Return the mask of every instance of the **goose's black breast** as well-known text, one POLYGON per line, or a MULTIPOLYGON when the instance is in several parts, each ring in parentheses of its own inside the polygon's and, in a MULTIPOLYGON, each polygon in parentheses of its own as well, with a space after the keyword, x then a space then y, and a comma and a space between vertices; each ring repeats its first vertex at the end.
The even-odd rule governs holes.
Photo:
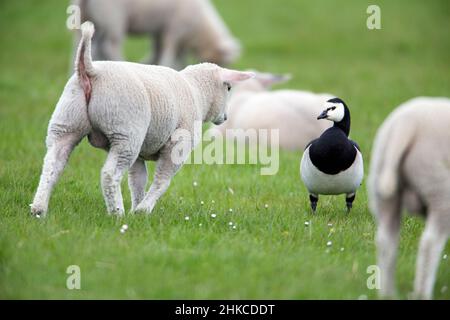
POLYGON ((309 156, 312 162, 321 172, 332 175, 336 174, 349 168, 353 164, 357 154, 357 148, 359 149, 356 143, 348 139, 348 138, 342 130, 333 127, 328 129, 317 139, 311 142, 309 150, 309 156))

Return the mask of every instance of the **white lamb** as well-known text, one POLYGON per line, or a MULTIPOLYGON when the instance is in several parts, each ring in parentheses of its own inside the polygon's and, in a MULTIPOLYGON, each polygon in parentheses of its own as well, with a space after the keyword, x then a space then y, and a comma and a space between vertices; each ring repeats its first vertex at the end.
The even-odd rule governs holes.
MULTIPOLYGON (((170 181, 182 164, 173 160, 173 150, 182 150, 186 146, 191 150, 200 137, 194 137, 194 121, 221 123, 226 119, 226 102, 230 86, 253 76, 252 73, 229 70, 207 63, 190 66, 179 72, 166 67, 144 65, 133 63, 104 61, 92 62, 90 46, 94 29, 92 23, 88 22, 82 25, 82 36, 76 60, 76 73, 69 80, 60 98, 49 124, 46 143, 48 148, 38 188, 31 207, 32 213, 38 215, 46 213, 51 192, 61 173, 74 147, 87 135, 92 146, 108 150, 108 156, 102 170, 101 182, 108 213, 123 214, 124 209, 120 187, 120 182, 125 171, 129 169, 129 185, 132 195, 132 210, 150 213, 156 202, 169 186, 170 181), (149 191, 145 194, 147 175, 145 160, 157 160, 154 179, 149 191), (179 132, 188 133, 180 137, 179 132)), ((182 154, 186 159, 188 154, 182 154)))
POLYGON ((395 292, 394 276, 402 209, 406 208, 410 213, 419 213, 426 217, 426 226, 421 238, 417 261, 414 290, 416 298, 431 299, 441 252, 450 233, 450 129, 450 99, 420 97, 408 101, 400 106, 387 118, 378 131, 372 153, 372 160, 369 179, 369 197, 371 209, 378 221, 377 241, 378 255, 378 264, 381 270, 381 295, 386 296, 393 296, 395 292))
MULTIPOLYGON (((82 21, 91 20, 96 26, 96 35, 93 39, 92 47, 94 60, 123 60, 122 49, 126 35, 147 35, 153 38, 154 49, 153 56, 147 63, 180 69, 186 65, 185 59, 188 54, 193 54, 198 61, 215 63, 221 65, 228 65, 237 59, 240 53, 240 46, 238 41, 234 38, 209 0, 77 0, 72 2, 80 6, 82 21)), ((74 40, 78 44, 78 37, 74 40)))
POLYGON ((234 91, 229 103, 228 121, 217 128, 224 134, 226 129, 265 129, 270 130, 279 129, 279 147, 288 150, 303 150, 310 141, 318 137, 323 131, 329 127, 330 123, 315 120, 322 111, 323 104, 333 96, 329 94, 318 94, 306 91, 290 90, 284 90, 268 91, 272 85, 288 81, 291 76, 255 72, 255 78, 235 86, 234 91))

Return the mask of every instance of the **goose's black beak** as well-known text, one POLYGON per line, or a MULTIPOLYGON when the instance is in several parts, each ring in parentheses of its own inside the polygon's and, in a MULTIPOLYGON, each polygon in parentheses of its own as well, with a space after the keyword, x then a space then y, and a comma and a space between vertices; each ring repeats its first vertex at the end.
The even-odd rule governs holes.
POLYGON ((327 114, 328 110, 324 110, 317 118, 317 120, 324 119, 328 118, 327 117, 327 114))

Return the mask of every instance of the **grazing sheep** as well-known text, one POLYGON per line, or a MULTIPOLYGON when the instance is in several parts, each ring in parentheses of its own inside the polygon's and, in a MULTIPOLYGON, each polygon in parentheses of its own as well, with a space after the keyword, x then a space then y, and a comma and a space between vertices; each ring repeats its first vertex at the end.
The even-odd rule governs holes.
POLYGON ((30 210, 34 215, 46 214, 51 191, 60 176, 73 148, 87 135, 91 144, 96 147, 108 150, 108 156, 102 170, 101 182, 108 213, 123 214, 124 210, 120 186, 121 179, 125 171, 129 169, 129 184, 132 196, 132 210, 150 213, 160 196, 166 191, 172 178, 182 165, 182 161, 173 161, 174 152, 184 151, 180 158, 186 159, 199 137, 194 136, 195 121, 221 123, 225 120, 226 102, 230 86, 252 77, 251 73, 225 69, 209 63, 190 66, 179 72, 166 67, 144 65, 133 63, 104 61, 92 62, 90 46, 94 28, 90 21, 82 24, 82 36, 76 59, 76 72, 67 83, 49 123, 46 143, 48 148, 38 188, 30 210), (147 175, 145 160, 157 160, 154 179, 149 191, 145 194, 147 175))
POLYGON ((431 299, 441 252, 450 233, 450 129, 450 99, 420 97, 408 101, 397 108, 384 122, 377 133, 372 153, 372 160, 369 179, 369 197, 371 210, 377 218, 378 228, 376 240, 378 251, 378 264, 381 270, 381 295, 386 296, 393 296, 395 292, 394 274, 402 208, 406 208, 411 213, 419 213, 426 217, 426 226, 421 238, 417 261, 414 290, 416 298, 431 299))
MULTIPOLYGON (((183 68, 186 64, 185 59, 187 54, 193 54, 198 61, 215 63, 221 65, 227 65, 236 60, 240 52, 239 42, 231 35, 228 29, 209 0, 77 0, 73 3, 80 6, 83 21, 90 20, 96 25, 96 35, 93 39, 92 47, 94 60, 123 60, 122 47, 127 33, 133 35, 147 35, 153 38, 154 50, 152 59, 148 59, 148 63, 167 66, 177 69, 183 68)), ((74 42, 78 43, 77 36, 74 42)))
POLYGON ((230 98, 227 122, 217 127, 224 135, 226 129, 279 129, 279 146, 284 149, 291 150, 303 150, 310 141, 318 136, 332 124, 315 120, 325 102, 334 96, 327 94, 317 94, 305 91, 287 90, 268 91, 272 85, 288 81, 291 76, 255 72, 255 78, 235 86, 232 97, 230 98))

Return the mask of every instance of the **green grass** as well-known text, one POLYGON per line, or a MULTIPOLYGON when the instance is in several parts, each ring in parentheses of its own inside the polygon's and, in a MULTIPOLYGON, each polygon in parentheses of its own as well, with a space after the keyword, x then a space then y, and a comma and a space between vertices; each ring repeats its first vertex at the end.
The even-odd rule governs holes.
MULTIPOLYGON (((83 142, 75 151, 63 176, 52 195, 48 218, 39 220, 30 218, 28 205, 36 188, 45 151, 44 139, 49 118, 66 81, 71 47, 70 33, 65 29, 65 2, 58 0, 36 1, 0 1, 0 205, 0 298, 219 298, 354 299, 363 294, 375 299, 377 293, 366 288, 366 268, 375 263, 374 222, 368 210, 365 187, 358 193, 354 209, 350 215, 345 214, 343 198, 322 197, 317 215, 309 215, 307 193, 299 178, 299 153, 281 152, 279 173, 274 176, 259 176, 259 166, 188 165, 180 171, 150 217, 128 215, 120 220, 106 215, 99 183, 100 170, 106 154, 83 142), (73 264, 81 266, 82 290, 66 290, 66 268, 73 264), (118 232, 124 222, 130 228, 124 236, 118 232), (236 231, 228 227, 229 220, 237 224, 236 231), (333 243, 330 249, 325 245, 330 239, 333 243), (304 221, 311 221, 311 225, 305 228, 304 221), (216 219, 209 217, 214 211, 216 219)), ((366 27, 368 1, 312 1, 228 0, 215 2, 234 34, 243 42, 244 54, 234 67, 293 73, 294 78, 286 87, 333 93, 343 98, 352 109, 352 137, 360 144, 368 167, 372 139, 379 124, 394 107, 409 98, 421 95, 450 96, 450 5, 448 1, 377 1, 382 11, 382 30, 370 31, 366 27)), ((400 297, 405 298, 412 289, 417 247, 423 223, 419 218, 404 218, 397 273, 400 297)), ((441 288, 450 285, 449 260, 442 260, 436 281, 435 298, 450 299, 450 291, 441 292, 441 288)), ((134 39, 127 42, 128 59, 137 60, 146 55, 149 44, 146 39, 134 39)), ((131 204, 124 179, 124 196, 127 207, 131 204)))

